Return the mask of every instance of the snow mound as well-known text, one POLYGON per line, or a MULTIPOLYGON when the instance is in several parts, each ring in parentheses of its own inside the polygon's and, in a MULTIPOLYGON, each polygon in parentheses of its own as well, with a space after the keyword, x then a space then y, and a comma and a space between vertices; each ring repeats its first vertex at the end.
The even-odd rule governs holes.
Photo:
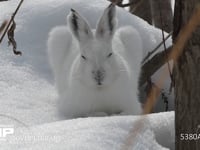
MULTIPOLYGON (((104 9, 109 5, 109 2, 105 0, 83 0, 85 1, 77 0, 70 1, 56 0, 42 0, 44 1, 37 0, 32 1, 25 1, 16 17, 17 29, 15 34, 18 45, 18 49, 23 52, 23 58, 14 60, 18 62, 23 62, 31 64, 35 69, 42 73, 42 76, 49 77, 50 70, 47 59, 46 52, 46 43, 49 31, 54 27, 60 25, 66 25, 66 18, 69 13, 71 8, 75 9, 78 12, 89 22, 92 28, 96 28, 96 24, 98 20, 102 14, 104 9), (37 61, 34 60, 37 56, 37 61)), ((146 56, 148 52, 154 49, 162 40, 162 35, 160 30, 150 25, 145 21, 136 16, 129 13, 125 10, 118 7, 117 9, 118 27, 126 25, 130 25, 134 27, 141 35, 143 41, 144 51, 144 56, 146 56)), ((0 9, 3 11, 0 15, 0 22, 2 22, 5 18, 9 18, 11 14, 17 6, 18 1, 11 1, 7 2, 1 2, 0 9)), ((171 39, 165 44, 170 45, 171 43, 171 39)), ((162 46, 159 50, 163 50, 162 46)))
POLYGON ((166 113, 161 113, 149 115, 143 117, 135 116, 127 116, 91 118, 83 118, 46 124, 29 128, 20 128, 16 130, 13 136, 9 136, 6 142, 1 142, 1 147, 7 150, 26 150, 30 149, 39 150, 43 149, 54 150, 92 150, 119 150, 123 147, 126 140, 130 135, 131 132, 134 128, 137 122, 140 121, 140 128, 139 132, 135 132, 135 136, 133 144, 130 149, 137 150, 162 150, 173 149, 174 141, 174 112, 168 112, 166 113), (164 148, 163 146, 167 147, 169 148, 164 148), (159 143, 156 142, 157 139, 159 143))
POLYGON ((31 68, 31 66, 21 65, 16 65, 12 60, 13 54, 7 54, 2 49, 0 52, 0 111, 0 124, 11 123, 18 126, 23 125, 15 121, 9 117, 13 117, 28 125, 38 124, 51 121, 56 120, 56 102, 55 100, 57 96, 55 88, 50 83, 43 79, 38 76, 31 68))

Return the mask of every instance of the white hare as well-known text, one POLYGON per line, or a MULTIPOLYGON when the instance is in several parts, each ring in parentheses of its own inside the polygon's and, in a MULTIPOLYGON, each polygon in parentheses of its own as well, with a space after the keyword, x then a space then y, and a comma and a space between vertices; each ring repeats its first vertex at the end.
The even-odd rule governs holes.
POLYGON ((48 52, 51 65, 54 72, 56 85, 58 89, 59 97, 59 111, 68 118, 83 116, 87 116, 89 114, 94 114, 98 112, 104 112, 107 114, 111 114, 123 112, 124 114, 131 115, 136 115, 141 113, 141 106, 138 100, 137 92, 140 69, 140 63, 142 59, 142 42, 138 33, 131 27, 124 27, 116 30, 117 23, 116 12, 116 7, 114 4, 110 4, 104 11, 102 16, 99 20, 97 24, 96 30, 92 30, 86 20, 79 14, 75 10, 71 9, 71 11, 67 18, 68 26, 62 26, 56 27, 50 32, 48 42, 48 52))

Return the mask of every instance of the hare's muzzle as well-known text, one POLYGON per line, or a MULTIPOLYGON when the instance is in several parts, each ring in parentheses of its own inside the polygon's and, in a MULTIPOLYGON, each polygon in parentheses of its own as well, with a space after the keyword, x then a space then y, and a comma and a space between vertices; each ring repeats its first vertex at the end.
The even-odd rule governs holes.
POLYGON ((94 79, 97 84, 98 85, 102 85, 102 83, 104 79, 105 75, 105 71, 102 69, 100 69, 92 72, 93 76, 94 79))

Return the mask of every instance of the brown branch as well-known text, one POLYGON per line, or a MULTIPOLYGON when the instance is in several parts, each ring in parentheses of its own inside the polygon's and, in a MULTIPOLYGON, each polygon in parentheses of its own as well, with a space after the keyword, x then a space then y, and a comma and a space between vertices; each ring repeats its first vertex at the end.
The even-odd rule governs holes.
POLYGON ((172 34, 172 32, 171 32, 167 35, 168 36, 163 39, 165 40, 163 40, 150 52, 148 52, 147 56, 143 59, 142 64, 146 62, 152 54, 156 52, 160 47, 161 46, 163 45, 164 41, 166 41, 172 34))
POLYGON ((146 82, 148 78, 149 78, 160 68, 168 61, 172 59, 173 58, 170 58, 169 54, 170 54, 172 50, 172 46, 169 47, 165 50, 167 51, 164 51, 160 52, 155 55, 148 61, 144 64, 142 66, 141 76, 139 84, 141 86, 146 82))

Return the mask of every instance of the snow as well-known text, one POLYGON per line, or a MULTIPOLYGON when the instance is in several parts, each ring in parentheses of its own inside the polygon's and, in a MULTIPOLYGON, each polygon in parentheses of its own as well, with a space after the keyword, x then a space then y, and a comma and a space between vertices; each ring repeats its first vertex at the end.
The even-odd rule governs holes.
POLYGON ((25 150, 30 149, 39 150, 43 149, 54 150, 62 149, 77 150, 87 150, 91 149, 100 150, 106 150, 110 149, 116 150, 120 150, 128 137, 129 137, 137 122, 141 121, 141 126, 139 130, 139 133, 135 132, 136 137, 132 139, 134 140, 133 145, 130 145, 131 149, 136 150, 162 150, 173 149, 174 140, 174 132, 173 128, 174 124, 174 119, 173 121, 174 113, 173 112, 169 112, 165 113, 160 113, 141 117, 137 116, 128 116, 124 117, 120 116, 111 117, 89 118, 83 118, 66 121, 61 121, 28 128, 21 128, 16 130, 14 135, 8 137, 6 142, 1 142, 1 146, 5 146, 6 150, 24 149, 25 150), (165 149, 164 146, 168 146, 171 144, 171 147, 165 149), (163 145, 162 146, 157 143, 156 140, 163 145), (9 145, 6 143, 10 143, 9 145))
MULTIPOLYGON (((48 58, 46 52, 46 41, 51 28, 58 25, 65 25, 67 15, 71 7, 79 11, 90 22, 92 27, 94 27, 99 16, 108 4, 105 0, 85 0, 84 2, 79 0, 68 1, 58 0, 34 0, 30 1, 24 1, 22 7, 16 17, 17 28, 15 34, 18 45, 18 50, 22 51, 23 55, 21 57, 13 55, 11 49, 7 47, 6 37, 3 43, 0 47, 0 125, 12 124, 15 128, 15 134, 9 138, 7 142, 0 141, 0 149, 5 150, 34 149, 113 149, 120 149, 128 135, 128 133, 134 125, 139 116, 123 116, 97 117, 83 118, 71 120, 64 120, 57 114, 57 94, 55 89, 53 76, 48 62, 48 58), (57 144, 55 139, 50 141, 39 140, 34 142, 32 141, 18 141, 13 145, 13 141, 15 137, 19 137, 23 138, 24 135, 40 135, 44 136, 57 137, 57 144), (23 123, 30 127, 25 129, 23 123)), ((174 112, 167 112, 148 115, 145 120, 149 122, 143 124, 144 128, 138 135, 133 149, 153 149, 157 150, 169 148, 173 150, 174 142, 174 112)), ((119 27, 125 24, 134 26, 140 32, 144 42, 144 57, 150 51, 155 48, 158 43, 162 40, 160 30, 149 25, 141 19, 125 12, 125 10, 118 8, 119 27)), ((16 7, 19 1, 0 2, 0 22, 9 17, 16 7)), ((166 45, 171 45, 170 39, 166 45)))
MULTIPOLYGON (((31 66, 22 65, 18 65, 13 62, 13 54, 8 54, 11 52, 1 49, 0 56, 0 101, 0 114, 4 114, 15 117, 28 125, 36 124, 45 122, 50 121, 57 120, 56 117, 55 107, 56 107, 55 101, 56 97, 55 88, 50 83, 45 80, 40 78, 31 68, 31 66)), ((0 124, 3 124, 11 120, 7 118, 2 118, 6 120, 0 120, 0 124)), ((19 123, 15 125, 20 125, 19 123)))

